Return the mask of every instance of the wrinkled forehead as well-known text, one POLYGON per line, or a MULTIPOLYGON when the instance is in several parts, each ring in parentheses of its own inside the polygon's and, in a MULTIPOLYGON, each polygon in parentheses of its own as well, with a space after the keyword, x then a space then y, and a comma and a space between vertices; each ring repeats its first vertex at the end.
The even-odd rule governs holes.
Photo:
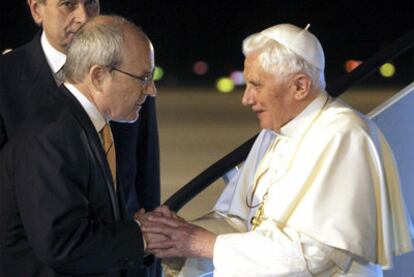
POLYGON ((259 53, 257 52, 252 52, 245 56, 245 64, 247 63, 251 63, 257 60, 257 59, 259 55, 259 53))
POLYGON ((263 68, 262 67, 260 61, 260 52, 254 52, 245 56, 244 63, 244 71, 258 70, 263 68))
MULTIPOLYGON (((69 1, 67 0, 33 0, 36 2, 42 4, 50 4, 62 2, 69 1)), ((100 4, 100 0, 69 0, 72 2, 82 2, 86 4, 89 2, 94 3, 100 4)), ((27 3, 29 3, 29 0, 27 0, 27 3)))

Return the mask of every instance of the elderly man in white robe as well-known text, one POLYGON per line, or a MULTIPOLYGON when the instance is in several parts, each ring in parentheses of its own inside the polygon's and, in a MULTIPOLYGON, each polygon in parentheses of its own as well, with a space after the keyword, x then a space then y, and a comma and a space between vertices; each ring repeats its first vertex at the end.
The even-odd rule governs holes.
POLYGON ((307 28, 303 29, 289 24, 280 24, 248 37, 243 41, 243 51, 245 55, 244 74, 247 85, 241 102, 256 114, 263 129, 243 168, 227 187, 212 212, 193 224, 186 222, 164 208, 165 217, 151 217, 151 224, 142 226, 144 231, 159 233, 168 236, 168 240, 148 242, 147 249, 162 258, 171 257, 188 257, 201 259, 188 259, 179 276, 195 276, 209 270, 206 261, 210 261, 214 276, 382 276, 382 269, 392 266, 392 257, 413 250, 410 235, 410 223, 401 194, 398 176, 391 151, 384 137, 375 124, 337 99, 333 99, 325 92, 324 67, 324 53, 319 41, 307 28))

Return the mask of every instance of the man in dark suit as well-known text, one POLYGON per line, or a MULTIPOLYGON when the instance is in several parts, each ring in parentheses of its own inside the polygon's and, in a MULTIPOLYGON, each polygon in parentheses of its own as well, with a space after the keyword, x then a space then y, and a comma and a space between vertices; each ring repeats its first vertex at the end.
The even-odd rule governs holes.
POLYGON ((75 36, 69 49, 64 71, 67 81, 50 96, 57 104, 48 106, 36 114, 31 115, 15 130, 13 139, 6 145, 0 155, 0 276, 78 276, 93 274, 97 276, 125 276, 127 270, 144 263, 144 240, 138 224, 145 222, 147 216, 139 212, 135 216, 138 221, 128 220, 117 173, 110 156, 114 149, 113 145, 106 146, 110 135, 109 120, 121 122, 132 122, 138 119, 139 112, 146 99, 155 96, 156 90, 152 77, 154 66, 154 53, 151 43, 145 34, 134 25, 122 18, 113 16, 98 16, 85 25, 75 36))
MULTIPOLYGON (((99 0, 73 0, 69 1, 55 0, 27 0, 34 21, 42 27, 42 31, 37 34, 32 41, 9 53, 0 57, 0 152, 7 141, 13 138, 17 128, 29 114, 39 111, 43 111, 45 107, 59 105, 52 95, 57 93, 56 87, 62 82, 61 69, 66 59, 67 47, 74 35, 85 22, 99 14, 99 0)), ((152 210, 160 204, 159 148, 158 137, 158 132, 154 98, 149 98, 142 107, 139 120, 133 123, 124 123, 110 122, 117 150, 118 184, 123 190, 129 216, 139 209, 152 210)), ((150 276, 160 276, 160 267, 154 265, 150 270, 150 276)))
MULTIPOLYGON (((16 129, 29 114, 41 110, 46 106, 57 104, 51 94, 56 93, 55 88, 62 82, 61 69, 65 62, 67 47, 74 35, 85 22, 99 14, 99 0, 75 0, 71 1, 51 0, 27 0, 34 21, 42 27, 42 31, 29 43, 5 55, 0 57, 0 148, 14 136, 16 129)), ((152 210, 160 204, 159 150, 157 122, 155 110, 155 99, 151 98, 143 105, 140 118, 137 122, 126 124, 111 122, 117 153, 119 184, 123 188, 128 210, 130 217, 137 210, 141 208, 152 210)))

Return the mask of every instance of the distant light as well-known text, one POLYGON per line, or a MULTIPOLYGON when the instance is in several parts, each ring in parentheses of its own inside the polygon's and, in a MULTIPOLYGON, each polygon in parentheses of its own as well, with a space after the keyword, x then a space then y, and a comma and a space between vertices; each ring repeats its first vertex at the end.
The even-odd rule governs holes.
POLYGON ((8 48, 4 50, 3 49, 2 55, 3 55, 12 51, 14 49, 8 48))
POLYGON ((208 64, 205 62, 200 60, 200 61, 195 62, 193 66, 193 70, 195 74, 199 75, 203 75, 207 73, 209 68, 208 64))
POLYGON ((230 77, 236 86, 237 85, 244 85, 245 83, 243 72, 239 71, 235 71, 231 73, 230 77))
POLYGON ((156 66, 154 71, 154 75, 153 77, 154 81, 157 81, 162 79, 164 75, 164 71, 161 67, 157 66, 156 66))
POLYGON ((395 73, 395 66, 393 64, 389 63, 386 63, 382 65, 379 70, 381 75, 384 77, 388 78, 392 77, 395 73))
POLYGON ((216 83, 216 88, 217 88, 219 92, 224 93, 230 93, 234 88, 234 83, 232 79, 225 77, 221 77, 223 78, 218 79, 216 83))
POLYGON ((344 67, 347 72, 351 72, 352 71, 356 68, 362 63, 361 61, 353 60, 347 60, 344 65, 344 67))

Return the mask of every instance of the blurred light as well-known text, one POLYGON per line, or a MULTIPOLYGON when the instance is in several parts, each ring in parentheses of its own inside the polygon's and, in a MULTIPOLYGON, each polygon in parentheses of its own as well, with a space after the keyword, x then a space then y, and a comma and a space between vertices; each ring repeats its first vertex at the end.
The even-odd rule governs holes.
POLYGON ((244 85, 245 83, 243 72, 239 71, 235 71, 231 73, 230 77, 236 86, 237 85, 244 85))
POLYGON ((389 63, 386 63, 382 65, 379 70, 381 75, 384 77, 388 78, 392 77, 395 73, 395 66, 393 64, 389 63))
POLYGON ((351 72, 352 71, 356 68, 362 63, 361 61, 353 60, 347 60, 345 63, 344 67, 347 72, 351 72))
POLYGON ((194 73, 198 75, 203 75, 207 73, 209 68, 207 63, 203 61, 196 61, 198 62, 194 63, 193 68, 194 73))
POLYGON ((224 93, 230 93, 234 88, 234 83, 232 79, 225 77, 221 77, 223 78, 218 79, 216 83, 216 88, 217 88, 219 92, 224 93))
POLYGON ((154 81, 157 81, 162 79, 164 75, 164 71, 161 67, 157 66, 155 68, 153 77, 154 81))
POLYGON ((4 50, 3 49, 2 55, 3 55, 12 51, 14 49, 8 48, 4 50))

